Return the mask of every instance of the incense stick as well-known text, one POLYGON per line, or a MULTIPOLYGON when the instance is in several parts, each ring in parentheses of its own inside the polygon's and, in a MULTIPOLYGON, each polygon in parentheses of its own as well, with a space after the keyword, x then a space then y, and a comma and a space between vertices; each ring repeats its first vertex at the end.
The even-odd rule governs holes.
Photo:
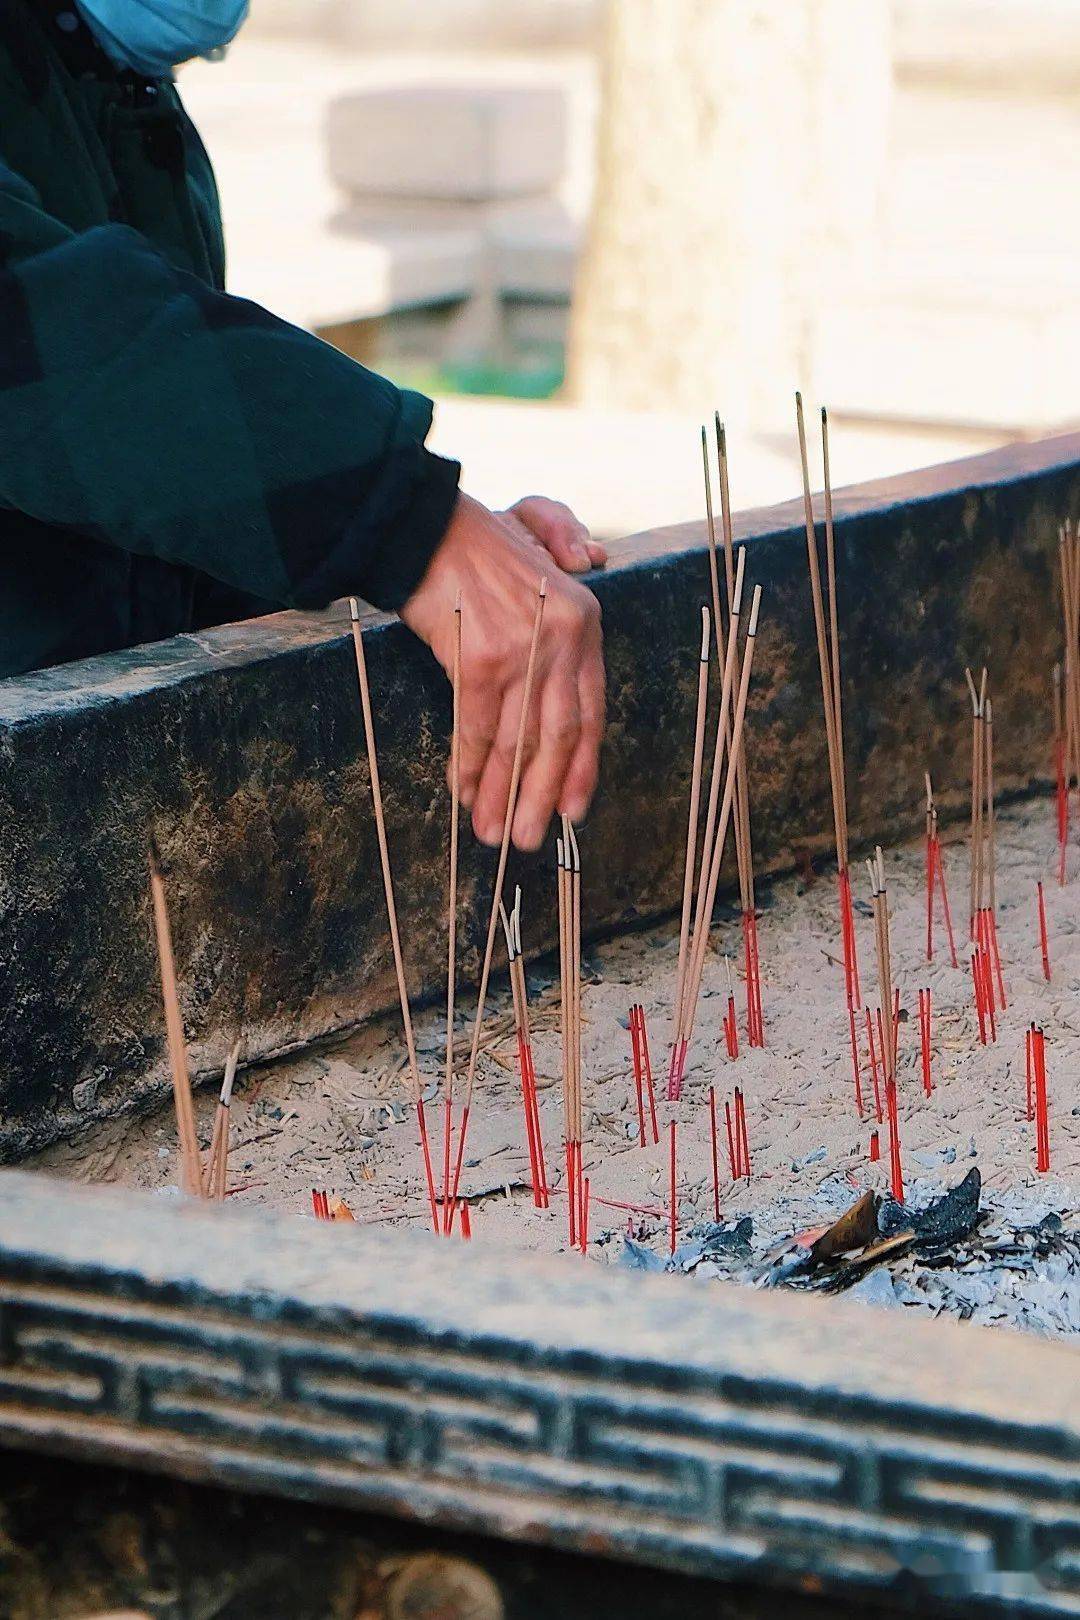
POLYGON ((507 800, 492 898, 465 1083, 465 1093, 451 1197, 451 1206, 456 1205, 463 1162, 467 1117, 471 1106, 496 934, 499 923, 499 911, 522 770, 526 732, 534 682, 538 648, 547 591, 547 580, 542 578, 539 588, 525 675, 507 800))
MULTIPOLYGON (((695 865, 708 686, 710 617, 708 607, 701 606, 702 627, 690 795, 684 869, 675 998, 676 1020, 678 1024, 684 1000, 686 966, 695 865)), ((671 1068, 669 1072, 669 1097, 677 1060, 679 1028, 677 1026, 672 1048, 671 1068)))
MULTIPOLYGON (((734 677, 745 565, 745 550, 740 550, 735 576, 721 686, 720 707, 717 720, 706 821, 702 840, 697 894, 692 938, 696 939, 701 929, 718 811, 724 747, 730 747, 728 706, 734 677)), ((679 1100, 689 1036, 687 1028, 687 985, 684 980, 684 993, 676 1012, 672 1067, 669 1073, 668 1100, 679 1100)))
MULTIPOLYGON (((761 585, 755 585, 743 655, 742 671, 732 731, 732 737, 719 822, 713 842, 707 881, 703 893, 699 893, 699 906, 691 952, 684 1023, 683 1040, 688 1042, 693 1030, 704 967, 710 925, 719 879, 734 795, 736 770, 741 751, 744 721, 755 647, 762 592, 761 585)), ((732 639, 729 631, 728 663, 731 663, 732 639)), ((722 712, 729 694, 721 691, 722 712)), ((733 615, 732 624, 737 630, 738 616, 733 615)), ((729 693, 730 685, 726 668, 725 682, 729 693)), ((703 849, 703 870, 707 851, 703 849)))
POLYGON ((444 1232, 447 1228, 452 1138, 456 980, 460 796, 460 697, 462 638, 462 598, 459 590, 455 606, 451 684, 452 690, 452 723, 449 779, 450 793, 450 832, 449 837, 446 1043, 444 1082, 444 1115, 442 1217, 444 1232))
POLYGON ((229 1132, 231 1099, 242 1042, 238 1039, 234 1044, 227 1057, 215 1120, 208 1163, 206 1181, 208 1195, 217 1201, 223 1201, 225 1197, 229 1148, 229 1132))
POLYGON ((151 833, 148 856, 151 893, 174 1101, 180 1149, 182 1189, 192 1196, 204 1197, 206 1193, 200 1159, 189 1068, 181 1014, 169 916, 157 845, 151 833))
POLYGON ((385 900, 406 1046, 408 1083, 419 1125, 424 1170, 433 1225, 436 1232, 440 1230, 439 1215, 432 1169, 412 1020, 401 946, 386 829, 369 684, 357 600, 351 596, 349 602, 351 626, 361 703, 371 791, 385 900))

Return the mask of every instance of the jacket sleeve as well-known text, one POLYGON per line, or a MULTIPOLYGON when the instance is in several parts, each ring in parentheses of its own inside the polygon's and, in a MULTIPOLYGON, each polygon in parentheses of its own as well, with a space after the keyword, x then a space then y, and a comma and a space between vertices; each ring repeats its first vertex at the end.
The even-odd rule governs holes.
POLYGON ((450 520, 460 468, 425 449, 431 402, 397 388, 309 334, 170 265, 139 233, 113 224, 75 234, 46 213, 32 187, 0 163, 0 504, 136 552, 191 566, 231 586, 283 605, 315 607, 352 592, 385 609, 399 609, 421 577, 450 520))

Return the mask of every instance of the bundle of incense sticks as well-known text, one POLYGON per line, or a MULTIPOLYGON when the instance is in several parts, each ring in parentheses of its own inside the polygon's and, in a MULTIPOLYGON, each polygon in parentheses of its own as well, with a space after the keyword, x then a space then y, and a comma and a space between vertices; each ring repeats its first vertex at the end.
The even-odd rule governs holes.
POLYGON ((528 1151, 534 1206, 541 1209, 549 1207, 549 1196, 534 1067, 520 927, 521 889, 516 888, 514 908, 510 915, 500 905, 500 911, 506 939, 528 1151))
MULTIPOLYGON (((760 968, 747 769, 748 737, 744 726, 742 756, 736 768, 735 843, 743 929, 746 990, 747 1044, 752 1047, 764 1047, 764 1032, 760 968)), ((730 496, 729 469, 725 427, 716 411, 714 424, 721 511, 721 529, 724 555, 726 608, 730 616, 734 599, 735 577, 732 512, 730 496)), ((722 668, 719 595, 715 527, 712 501, 707 436, 703 426, 702 442, 708 527, 710 574, 715 622, 715 643, 718 668, 722 668)), ((740 675, 737 651, 734 678, 737 687, 740 675)))
POLYGON ((899 1202, 905 1201, 901 1156, 896 1079, 897 1040, 899 1021, 893 986, 888 898, 882 850, 878 845, 873 861, 867 861, 874 918, 880 1001, 880 1007, 889 1010, 879 1028, 882 1042, 885 1101, 889 1130, 890 1178, 893 1197, 899 1202))
POLYGON ((854 1014, 862 1004, 850 879, 841 677, 835 563, 835 551, 827 411, 822 407, 821 416, 825 512, 825 541, 828 594, 828 624, 827 628, 809 477, 805 424, 801 394, 796 392, 796 414, 802 479, 808 562, 825 723, 836 850, 844 980, 857 1105, 861 1114, 861 1086, 854 1014))
POLYGON ((1069 822, 1068 792, 1066 786, 1065 749, 1065 731, 1063 723, 1062 670, 1060 662, 1055 662, 1052 672, 1053 714, 1053 749, 1056 795, 1056 829, 1059 852, 1058 869, 1059 886, 1065 884, 1069 822))
POLYGON ((180 1147, 181 1188, 190 1196, 207 1197, 208 1188, 201 1161, 195 1122, 192 1089, 181 1015, 173 945, 159 851, 155 839, 150 835, 148 856, 151 896, 164 1009, 175 1113, 180 1147))
POLYGON ((313 1211, 316 1219, 321 1221, 355 1223, 355 1217, 347 1203, 339 1197, 331 1203, 325 1190, 312 1189, 311 1194, 313 1211))
POLYGON ((1045 1055, 1045 1038, 1043 1030, 1032 1023, 1026 1033, 1027 1085, 1027 1119, 1036 1123, 1036 1167, 1041 1174, 1050 1170, 1050 1153, 1048 1123, 1048 1106, 1045 1055))
POLYGON ((929 772, 925 772, 926 806, 926 883, 927 905, 927 962, 933 962, 934 893, 939 891, 952 964, 955 969, 958 965, 938 827, 938 815, 929 772))
MULTIPOLYGON (((730 722, 730 740, 722 801, 716 814, 717 793, 711 792, 702 844, 697 898, 692 932, 687 943, 684 986, 677 1003, 675 1039, 677 1054, 668 1096, 677 1101, 681 1091, 687 1053, 694 1026, 720 872, 735 799, 737 766, 741 753, 747 698, 752 669, 761 599, 761 586, 755 586, 744 645, 734 716, 730 722)), ((718 783, 722 765, 739 631, 745 550, 739 549, 713 756, 713 782, 718 783)))
POLYGON ((644 1007, 640 1004, 635 1004, 630 1008, 629 1017, 639 1130, 639 1145, 644 1147, 646 1143, 646 1128, 643 1090, 647 1087, 647 1093, 652 1139, 654 1146, 659 1143, 655 1092, 644 1007))
POLYGON ((932 1094, 933 1088, 931 1070, 931 992, 928 987, 919 990, 919 1010, 921 1061, 924 1095, 929 1098, 932 1094))
POLYGON ((978 689, 970 669, 964 670, 972 705, 971 844, 970 902, 971 910, 970 936, 976 947, 989 1013, 1007 1007, 996 924, 996 836, 993 771, 993 707, 987 692, 987 672, 984 667, 978 689))
POLYGON ((409 1000, 398 923, 382 796, 370 693, 357 600, 350 597, 350 619, 361 704, 371 790, 385 900, 407 1055, 407 1087, 413 1103, 418 1126, 423 1167, 433 1227, 437 1233, 440 1229, 439 1214, 409 1000))
POLYGON ((585 1222, 582 1156, 581 977, 581 877, 580 854, 574 829, 565 815, 562 819, 562 836, 557 841, 560 957, 560 995, 562 1038, 562 1067, 566 1177, 568 1205, 568 1234, 571 1247, 583 1247, 587 1237, 585 1222))
POLYGON ((730 1173, 732 1181, 744 1178, 749 1180, 751 1175, 751 1163, 746 1122, 744 1097, 741 1088, 735 1087, 732 1101, 725 1101, 725 1115, 730 1173))
POLYGON ((453 1176, 448 1200, 449 1212, 444 1224, 447 1232, 452 1230, 459 1192, 488 991, 511 836, 523 768, 525 745, 547 589, 546 579, 542 579, 539 587, 525 674, 505 811, 472 1030, 463 1104, 459 1126, 453 1176))
POLYGON ((229 1132, 231 1099, 242 1042, 237 1040, 228 1054, 215 1118, 206 1174, 206 1189, 209 1197, 219 1202, 225 1199, 229 1145, 229 1132))
POLYGON ((989 956, 981 946, 977 946, 971 955, 971 969, 981 1045, 987 1044, 988 1036, 991 1042, 996 1042, 997 1033, 992 974, 989 956))
POLYGON ((1056 722, 1062 741, 1062 770, 1066 825, 1058 834, 1062 840, 1059 876, 1062 883, 1065 879, 1065 840, 1067 836, 1067 802, 1073 783, 1080 791, 1080 527, 1067 520, 1059 531, 1059 556, 1064 642, 1063 676, 1064 680, 1063 724, 1056 722))

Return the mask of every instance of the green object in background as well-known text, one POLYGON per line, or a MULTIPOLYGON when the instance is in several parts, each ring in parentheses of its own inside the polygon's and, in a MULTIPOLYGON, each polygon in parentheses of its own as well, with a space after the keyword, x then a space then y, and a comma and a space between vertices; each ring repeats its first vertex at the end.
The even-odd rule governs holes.
POLYGON ((389 360, 384 366, 386 373, 399 387, 419 390, 427 394, 454 394, 534 400, 544 400, 553 397, 562 386, 565 375, 564 354, 560 346, 553 346, 549 355, 531 357, 509 366, 483 360, 448 362, 434 366, 405 362, 398 365, 389 360))

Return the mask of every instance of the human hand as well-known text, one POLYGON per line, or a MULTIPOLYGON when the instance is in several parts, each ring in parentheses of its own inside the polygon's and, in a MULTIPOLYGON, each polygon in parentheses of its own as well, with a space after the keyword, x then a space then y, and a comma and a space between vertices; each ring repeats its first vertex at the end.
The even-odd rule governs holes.
POLYGON ((523 537, 538 543, 565 572, 578 573, 606 564, 608 555, 606 548, 591 537, 587 528, 564 503, 541 496, 528 496, 496 515, 523 537))
POLYGON ((562 572, 554 545, 568 555, 571 543, 586 544, 565 526, 566 508, 534 498, 523 504, 554 539, 542 540, 515 508, 508 516, 496 514, 462 493, 446 533, 417 589, 402 608, 401 619, 431 648, 448 674, 453 667, 454 609, 460 593, 462 605, 462 652, 460 694, 460 776, 462 804, 472 808, 473 829, 482 841, 496 846, 502 837, 539 586, 547 579, 547 594, 525 737, 522 774, 512 830, 513 843, 525 851, 539 848, 555 809, 576 821, 584 816, 595 790, 604 720, 604 672, 599 605, 591 592, 562 572))

